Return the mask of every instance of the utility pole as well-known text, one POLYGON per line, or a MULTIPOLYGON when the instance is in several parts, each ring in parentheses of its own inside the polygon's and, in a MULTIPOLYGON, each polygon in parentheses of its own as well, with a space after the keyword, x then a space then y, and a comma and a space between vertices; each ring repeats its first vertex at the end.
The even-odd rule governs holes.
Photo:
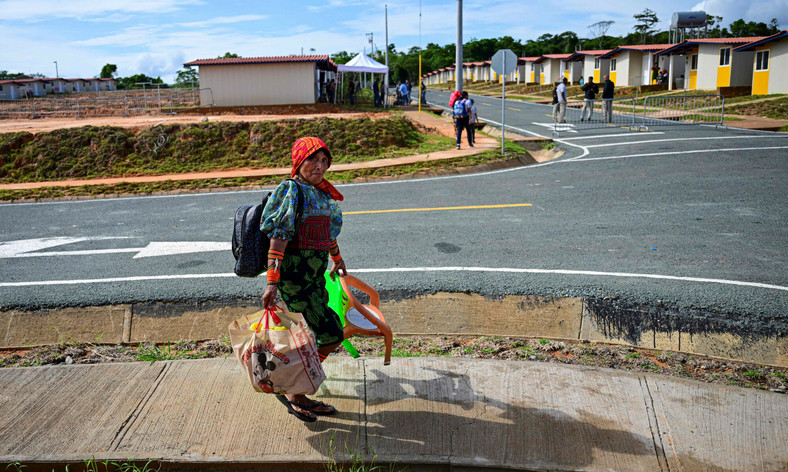
POLYGON ((456 79, 456 90, 461 91, 463 90, 463 53, 462 30, 462 0, 457 0, 457 29, 456 52, 456 65, 455 69, 456 79))
POLYGON ((57 61, 53 61, 56 67, 56 78, 59 78, 58 66, 57 61))
POLYGON ((383 85, 381 92, 383 95, 384 107, 388 107, 387 98, 388 98, 389 80, 389 69, 388 71, 389 63, 388 33, 387 10, 387 3, 385 6, 385 63, 387 70, 385 76, 385 82, 383 85))

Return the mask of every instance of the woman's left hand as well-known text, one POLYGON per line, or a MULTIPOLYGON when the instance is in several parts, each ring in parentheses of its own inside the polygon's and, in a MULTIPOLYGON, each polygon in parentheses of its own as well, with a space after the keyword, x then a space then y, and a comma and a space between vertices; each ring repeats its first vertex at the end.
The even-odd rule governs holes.
POLYGON ((334 262, 331 270, 329 275, 330 275, 331 280, 334 280, 334 277, 337 272, 341 271, 340 276, 346 276, 347 272, 344 260, 340 259, 338 262, 334 262))

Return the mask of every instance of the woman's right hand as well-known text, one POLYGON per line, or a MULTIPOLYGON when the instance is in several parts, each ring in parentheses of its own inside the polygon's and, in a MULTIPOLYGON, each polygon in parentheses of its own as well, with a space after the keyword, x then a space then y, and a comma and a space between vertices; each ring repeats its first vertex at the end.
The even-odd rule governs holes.
POLYGON ((263 307, 266 308, 272 309, 277 305, 275 305, 277 293, 278 293, 278 289, 277 285, 268 285, 263 295, 263 307))

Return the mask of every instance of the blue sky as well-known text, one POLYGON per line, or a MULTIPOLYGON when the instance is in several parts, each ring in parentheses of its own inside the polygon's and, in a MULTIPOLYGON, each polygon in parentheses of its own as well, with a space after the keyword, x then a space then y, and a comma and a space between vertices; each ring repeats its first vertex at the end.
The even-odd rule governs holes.
MULTIPOLYGON (((375 47, 380 48, 385 42, 384 5, 388 5, 389 42, 401 50, 431 42, 443 45, 456 42, 456 0, 393 0, 373 1, 351 0, 300 1, 176 0, 0 0, 0 37, 4 39, 0 55, 0 70, 55 75, 55 60, 61 77, 94 77, 105 63, 117 64, 120 77, 141 73, 171 81, 184 62, 221 55, 228 51, 247 57, 306 53, 331 54, 339 51, 360 52, 369 47, 367 33, 373 33, 375 47)), ((464 41, 508 35, 523 41, 548 33, 555 34, 570 30, 582 37, 589 37, 588 25, 603 20, 615 21, 607 34, 616 35, 632 32, 633 16, 648 7, 657 12, 661 28, 667 29, 673 12, 701 9, 724 18, 725 25, 736 19, 767 22, 776 16, 783 29, 788 29, 788 0, 719 0, 691 1, 663 0, 656 2, 629 0, 539 2, 520 0, 464 0, 464 41)))

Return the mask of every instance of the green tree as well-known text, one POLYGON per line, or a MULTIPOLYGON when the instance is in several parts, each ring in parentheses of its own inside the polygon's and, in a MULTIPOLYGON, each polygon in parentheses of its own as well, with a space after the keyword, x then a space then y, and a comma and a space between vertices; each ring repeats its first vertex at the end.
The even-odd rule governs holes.
POLYGON ((222 56, 218 56, 218 58, 237 58, 241 57, 239 55, 234 53, 227 52, 222 56))
POLYGON ((345 64, 351 60, 355 56, 350 53, 346 51, 341 51, 337 53, 332 55, 331 54, 331 59, 337 64, 345 64))
POLYGON ((175 86, 184 88, 188 87, 199 86, 199 79, 198 72, 190 66, 186 66, 184 69, 177 71, 176 80, 175 86))
POLYGON ((162 84, 164 83, 160 77, 154 78, 148 76, 144 74, 137 74, 132 76, 123 78, 121 77, 117 78, 116 81, 118 89, 138 89, 142 87, 141 83, 162 84))
POLYGON ((108 63, 103 66, 100 73, 100 78, 113 78, 117 71, 117 66, 114 64, 110 64, 108 63))
POLYGON ((646 44, 647 38, 657 31, 652 27, 659 22, 659 20, 655 12, 646 7, 641 13, 633 15, 634 18, 637 22, 633 28, 637 33, 641 35, 643 44, 646 44))

